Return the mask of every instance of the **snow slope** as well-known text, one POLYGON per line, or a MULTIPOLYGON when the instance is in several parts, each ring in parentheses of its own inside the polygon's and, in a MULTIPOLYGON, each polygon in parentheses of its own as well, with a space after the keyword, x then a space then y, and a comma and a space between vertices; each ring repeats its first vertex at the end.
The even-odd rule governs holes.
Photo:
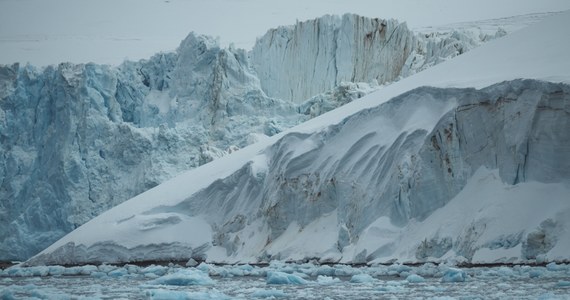
POLYGON ((318 258, 324 261, 360 262, 400 260, 405 261, 464 259, 474 262, 492 262, 498 260, 568 260, 570 204, 569 200, 570 106, 570 40, 562 38, 570 22, 570 12, 565 12, 526 29, 487 44, 459 57, 407 78, 298 126, 174 178, 102 214, 69 234, 30 260, 27 264, 51 264, 197 258, 215 262, 240 262, 318 258))

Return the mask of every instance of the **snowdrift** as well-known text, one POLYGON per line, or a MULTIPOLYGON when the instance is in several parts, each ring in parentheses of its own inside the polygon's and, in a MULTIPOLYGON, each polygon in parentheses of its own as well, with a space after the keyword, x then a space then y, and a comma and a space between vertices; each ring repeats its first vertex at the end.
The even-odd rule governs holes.
POLYGON ((493 41, 466 54, 417 74, 291 129, 176 177, 102 214, 69 234, 28 261, 27 265, 196 259, 222 263, 317 259, 321 262, 417 262, 451 260, 474 262, 520 262, 568 259, 570 199, 570 66, 569 40, 561 38, 570 22, 570 11, 498 40, 493 41))

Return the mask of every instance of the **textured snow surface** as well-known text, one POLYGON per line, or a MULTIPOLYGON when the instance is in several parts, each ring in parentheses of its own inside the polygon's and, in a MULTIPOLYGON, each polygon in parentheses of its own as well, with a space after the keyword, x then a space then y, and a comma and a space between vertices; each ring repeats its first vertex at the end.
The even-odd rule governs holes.
MULTIPOLYGON (((4 158, 0 164, 0 259, 26 259, 102 212, 178 174, 253 143, 382 88, 378 83, 411 74, 469 50, 482 43, 504 34, 499 25, 483 32, 475 27, 461 32, 450 30, 425 36, 408 31, 405 25, 392 20, 367 19, 353 15, 327 17, 273 30, 260 40, 252 53, 233 48, 222 49, 215 39, 191 33, 181 43, 176 52, 157 54, 149 59, 113 67, 94 64, 77 65, 66 63, 41 69, 28 65, 0 66, 0 155, 4 158), (280 31, 297 32, 307 48, 296 48, 286 53, 304 58, 296 70, 304 74, 320 70, 310 77, 312 83, 295 90, 311 99, 295 99, 298 103, 266 96, 281 93, 271 74, 259 77, 259 73, 274 69, 291 71, 288 78, 280 72, 283 82, 305 82, 274 54, 273 34, 280 31), (332 79, 315 61, 340 59, 348 55, 353 58, 333 65, 346 74, 332 79), (351 38, 340 39, 333 52, 326 52, 323 43, 331 36, 344 36, 348 34, 351 38), (314 24, 330 30, 308 31, 314 24), (341 80, 363 80, 367 82, 346 82, 341 80), (349 70, 359 76, 346 75, 349 70), (407 60, 401 53, 409 53, 407 60), (367 60, 357 60, 358 55, 367 60)), ((164 215, 157 219, 139 216, 131 220, 141 223, 147 233, 156 232, 157 242, 161 241, 162 233, 155 229, 174 225, 183 227, 200 221, 173 215, 164 215)), ((257 175, 267 171, 267 158, 260 154, 251 166, 257 175)), ((141 241, 133 237, 126 247, 133 247, 141 241)))
POLYGON ((563 233, 570 228, 569 178, 570 111, 569 39, 560 39, 570 19, 568 12, 550 18, 541 23, 487 44, 455 59, 424 71, 291 129, 172 179, 110 210, 77 229, 30 260, 27 264, 61 264, 105 261, 110 262, 168 258, 178 255, 178 259, 198 258, 213 262, 262 262, 274 259, 300 261, 316 258, 323 262, 367 262, 412 261, 521 262, 568 259, 569 236, 563 233), (210 240, 203 243, 203 229, 195 230, 181 222, 170 222, 175 219, 207 223, 211 231, 210 240), (141 217, 152 219, 161 226, 161 240, 156 244, 152 237, 157 234, 141 225, 141 217), (259 166, 265 161, 268 167, 259 166))

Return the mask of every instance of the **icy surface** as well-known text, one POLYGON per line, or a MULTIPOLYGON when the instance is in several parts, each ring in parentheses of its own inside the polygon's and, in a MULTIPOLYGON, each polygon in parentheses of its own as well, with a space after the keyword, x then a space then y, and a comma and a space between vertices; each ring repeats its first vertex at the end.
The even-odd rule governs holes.
POLYGON ((463 270, 455 268, 449 268, 444 274, 442 278, 442 282, 462 282, 466 281, 467 277, 467 275, 463 270))
POLYGON ((307 283, 304 279, 297 275, 293 274, 289 274, 282 272, 276 271, 272 271, 267 274, 267 281, 266 279, 267 284, 279 284, 277 285, 286 284, 305 284, 307 283))
MULTIPOLYGON (((113 67, 94 64, 77 65, 66 63, 41 69, 17 64, 0 67, 0 155, 4 158, 0 164, 0 259, 26 259, 102 212, 184 171, 198 166, 279 133, 285 129, 350 102, 382 87, 378 83, 408 75, 466 51, 503 33, 499 25, 480 34, 464 33, 453 31, 416 35, 397 22, 346 15, 342 17, 328 17, 296 24, 293 28, 312 40, 288 55, 302 56, 309 60, 341 59, 336 66, 359 76, 335 76, 334 81, 327 72, 310 75, 315 84, 305 85, 297 91, 308 99, 297 98, 298 104, 266 96, 279 93, 280 85, 271 84, 262 89, 263 83, 271 82, 277 73, 257 77, 266 69, 286 70, 281 60, 275 58, 273 44, 267 46, 269 37, 276 32, 291 30, 282 28, 273 30, 260 40, 252 53, 233 48, 222 49, 215 39, 192 33, 181 43, 176 52, 157 54, 149 59, 113 67), (336 51, 313 53, 330 34, 337 36, 340 30, 349 31, 352 37, 335 46, 336 51), (367 31, 387 26, 404 40, 386 37, 386 30, 370 35, 371 49, 362 49, 367 31), (331 30, 317 33, 307 31, 313 23, 331 30), (402 53, 413 53, 404 63, 402 53), (381 46, 391 50, 376 54, 381 46), (392 65, 393 57, 398 57, 399 65, 392 65), (367 60, 356 60, 356 56, 366 56, 367 60), (352 60, 342 59, 350 53, 352 60)), ((124 220, 136 221, 144 231, 157 238, 155 243, 162 244, 162 231, 165 227, 190 225, 204 228, 202 220, 171 214, 153 216, 124 216, 124 220)), ((266 156, 260 155, 251 164, 252 172, 262 177, 268 166, 266 156)), ((118 257, 125 257, 122 253, 139 243, 134 238, 131 244, 115 245, 111 251, 118 257)), ((312 72, 316 68, 302 60, 298 72, 312 72)), ((298 74, 290 71, 289 79, 300 83, 298 74)), ((211 229, 203 229, 202 235, 207 235, 211 229)))
POLYGON ((185 261, 191 258, 213 262, 264 262, 272 259, 298 261, 345 262, 357 263, 398 261, 503 262, 566 260, 570 237, 561 233, 569 228, 569 165, 570 125, 568 115, 570 97, 567 40, 557 38, 570 19, 565 12, 537 25, 485 45, 446 63, 417 74, 287 131, 181 175, 110 210, 74 231, 31 260, 27 264, 58 264, 105 261, 112 262, 176 257, 185 261), (200 229, 193 235, 185 224, 200 224, 200 229), (165 225, 148 231, 148 221, 165 225), (482 89, 463 87, 480 87, 506 80, 482 89), (554 83, 535 79, 564 81, 554 83), (514 80, 522 76, 533 80, 514 80), (122 237, 137 237, 131 241, 122 237))
MULTIPOLYGON (((399 265, 364 267, 353 267, 346 265, 332 265, 327 267, 334 271, 359 273, 359 278, 368 278, 365 282, 352 281, 350 276, 337 275, 334 280, 323 280, 324 276, 315 275, 322 266, 311 264, 284 264, 280 263, 264 267, 253 266, 248 267, 254 274, 234 275, 230 277, 220 275, 219 270, 223 269, 232 274, 239 274, 244 266, 214 266, 209 272, 215 283, 211 285, 163 285, 146 276, 146 269, 156 269, 160 266, 152 266, 145 268, 132 265, 121 267, 104 265, 81 269, 86 273, 64 276, 52 274, 34 274, 33 268, 22 268, 16 267, 0 272, 0 296, 4 299, 38 298, 43 299, 91 299, 108 298, 151 299, 281 299, 366 299, 375 298, 422 299, 429 298, 462 299, 466 298, 485 299, 568 299, 570 274, 562 270, 549 270, 544 267, 519 266, 488 268, 466 268, 460 271, 445 265, 427 265, 403 268, 399 265), (265 281, 264 275, 273 272, 278 272, 284 275, 306 274, 305 284, 287 284, 277 286, 265 281), (449 274, 459 273, 469 278, 465 281, 442 281, 449 274), (104 276, 92 276, 96 273, 108 274, 117 269, 127 269, 128 273, 116 277, 104 276), (438 271, 432 275, 426 277, 421 281, 409 279, 416 278, 429 267, 438 271), (532 277, 528 275, 537 271, 543 274, 539 277, 532 277), (391 270, 401 270, 401 273, 390 274, 391 270)), ((184 268, 173 265, 169 267, 161 267, 169 274, 197 274, 208 275, 194 268, 184 268)), ((64 268, 64 273, 73 274, 77 269, 64 268)))
MULTIPOLYGON (((175 273, 165 275, 154 280, 150 282, 150 284, 167 285, 185 286, 194 285, 211 285, 215 283, 208 275, 208 274, 201 271, 186 270, 182 270, 175 273)), ((110 272, 109 275, 113 275, 110 272)))

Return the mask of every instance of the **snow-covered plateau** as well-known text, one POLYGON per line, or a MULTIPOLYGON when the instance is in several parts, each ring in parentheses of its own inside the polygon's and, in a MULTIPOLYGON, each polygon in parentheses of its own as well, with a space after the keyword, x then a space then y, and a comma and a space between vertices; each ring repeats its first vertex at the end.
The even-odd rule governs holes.
MULTIPOLYGON (((539 263, 570 259, 570 87, 570 39, 563 38, 570 23, 570 10, 474 49, 467 53, 392 84, 366 96, 169 180, 99 215, 27 261, 25 265, 107 263, 159 260, 184 260, 220 263, 261 263, 275 260, 299 262, 313 260, 323 263, 461 262, 466 263, 539 263)), ((452 273, 442 276, 444 281, 466 280, 464 273, 452 273)), ((226 55, 227 61, 239 60, 239 55, 226 55)), ((239 78, 244 81, 253 80, 245 72, 239 78)), ((150 76, 151 86, 161 81, 150 76)), ((289 276, 277 274, 278 281, 289 276)), ((409 281, 417 282, 422 280, 413 276, 409 281)), ((191 71, 186 77, 197 78, 191 71)), ((364 276, 355 281, 370 280, 364 276)))
MULTIPOLYGON (((125 62, 119 66, 63 63, 39 69, 29 65, 0 65, 0 245, 0 260, 23 260, 39 252, 69 232, 110 208, 167 180, 178 174, 266 138, 385 86, 390 83, 445 61, 518 28, 512 24, 531 24, 554 14, 541 14, 486 22, 484 27, 462 25, 461 31, 445 29, 439 32, 431 28, 428 33, 416 33, 407 29, 406 24, 393 20, 371 19, 348 14, 341 17, 329 16, 271 30, 258 40, 252 51, 220 47, 216 39, 192 33, 182 42, 176 52, 157 54, 149 59, 136 62, 125 62)), ((259 157, 259 175, 263 175, 266 162, 259 157)), ((206 230, 204 244, 212 244, 206 230)), ((258 189, 270 177, 262 177, 258 189)), ((218 243, 228 244, 222 234, 218 243)), ((178 224, 178 217, 165 218, 178 224)), ((273 160, 272 154, 268 150, 266 159, 273 160)), ((277 184, 267 181, 266 189, 277 184)), ((208 230, 215 224, 206 222, 208 230)), ((299 226, 306 226, 307 218, 299 226)), ((253 198, 249 205, 257 203, 253 198)))

